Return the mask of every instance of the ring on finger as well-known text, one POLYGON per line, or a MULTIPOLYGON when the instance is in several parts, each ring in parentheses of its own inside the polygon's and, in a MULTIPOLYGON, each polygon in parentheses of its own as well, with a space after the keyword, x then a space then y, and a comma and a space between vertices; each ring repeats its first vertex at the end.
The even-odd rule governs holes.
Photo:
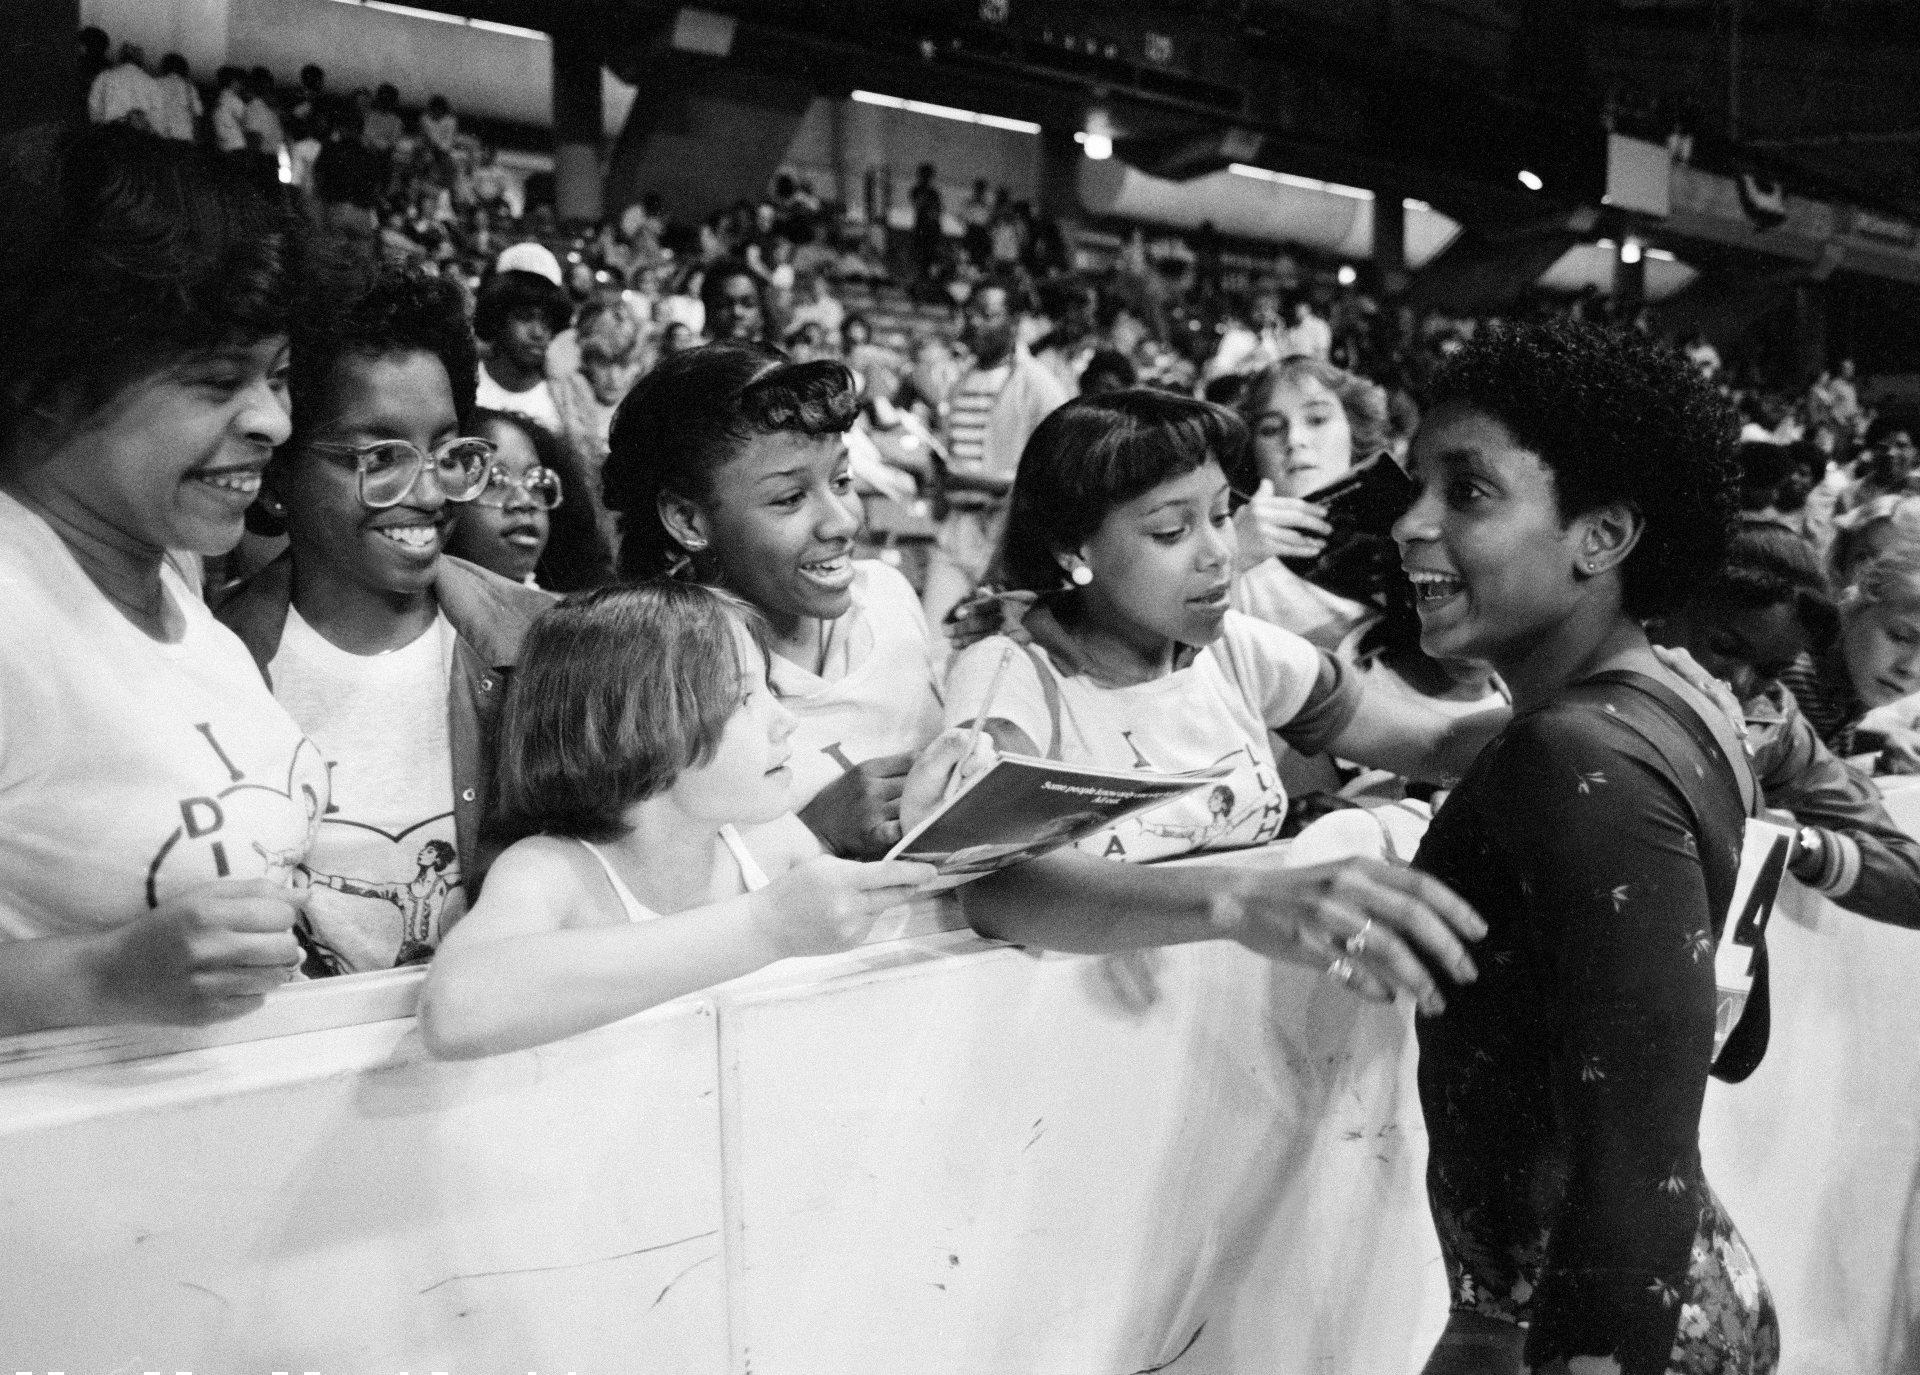
POLYGON ((1343 985, 1350 984, 1355 971, 1352 959, 1344 955, 1334 959, 1327 967, 1328 975, 1343 985))
POLYGON ((1367 918, 1361 928, 1346 939, 1343 946, 1348 956, 1357 958, 1363 955, 1368 945, 1368 935, 1374 923, 1373 918, 1367 918))

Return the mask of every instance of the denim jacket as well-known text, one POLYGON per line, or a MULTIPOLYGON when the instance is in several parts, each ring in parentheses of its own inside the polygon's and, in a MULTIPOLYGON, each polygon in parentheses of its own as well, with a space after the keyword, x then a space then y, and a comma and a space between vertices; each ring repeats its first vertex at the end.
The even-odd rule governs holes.
MULTIPOLYGON (((448 692, 449 734, 456 841, 469 907, 477 898, 484 875, 500 846, 487 832, 498 714, 526 631, 534 617, 554 600, 550 594, 518 584, 463 560, 443 554, 436 567, 432 592, 457 637, 448 692)), ((271 689, 269 665, 278 649, 291 599, 292 561, 289 553, 265 567, 223 601, 214 614, 243 640, 271 689)))

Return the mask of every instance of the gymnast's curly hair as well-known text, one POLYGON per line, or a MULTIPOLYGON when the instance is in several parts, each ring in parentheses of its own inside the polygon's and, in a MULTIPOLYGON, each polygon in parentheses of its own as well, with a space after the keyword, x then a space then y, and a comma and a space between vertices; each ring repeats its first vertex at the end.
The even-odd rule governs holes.
POLYGON ((1627 614, 1642 618, 1671 610, 1722 564, 1736 516, 1739 474, 1736 417, 1727 402, 1679 353, 1636 336, 1560 321, 1483 335, 1453 357, 1434 381, 1430 411, 1445 407, 1477 411, 1500 421, 1521 447, 1538 455, 1555 476, 1562 520, 1620 501, 1638 509, 1646 527, 1623 569, 1622 603, 1627 614))

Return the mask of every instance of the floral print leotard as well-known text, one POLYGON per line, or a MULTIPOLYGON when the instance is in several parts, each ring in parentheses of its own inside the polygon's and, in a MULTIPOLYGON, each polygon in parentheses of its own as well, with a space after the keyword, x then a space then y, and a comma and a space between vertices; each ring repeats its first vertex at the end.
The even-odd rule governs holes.
POLYGON ((1551 703, 1519 715, 1484 753, 1435 819, 1415 862, 1471 901, 1491 927, 1475 956, 1481 978, 1450 993, 1447 1012, 1420 1025, 1420 1091, 1430 1135, 1429 1189, 1456 1307, 1528 1325, 1528 1365, 1581 1356, 1610 1357, 1624 1375, 1766 1375, 1778 1358, 1777 1322, 1752 1257, 1702 1177, 1698 1124, 1714 1043, 1714 949, 1738 869, 1743 803, 1702 722, 1620 674, 1576 683, 1551 703))

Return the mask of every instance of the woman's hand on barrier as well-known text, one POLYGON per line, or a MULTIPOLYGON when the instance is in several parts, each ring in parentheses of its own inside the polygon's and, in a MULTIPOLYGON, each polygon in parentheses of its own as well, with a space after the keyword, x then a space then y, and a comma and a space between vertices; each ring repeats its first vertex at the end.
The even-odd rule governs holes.
POLYGON ((783 957, 830 954, 859 945, 882 913, 908 900, 937 876, 933 865, 906 861, 857 862, 823 854, 801 862, 754 896, 759 900, 756 922, 768 942, 783 957))
POLYGON ((1298 498, 1276 496, 1271 480, 1263 480, 1259 487, 1233 517, 1238 539, 1237 565, 1242 571, 1256 566, 1271 557, 1300 558, 1318 557, 1333 531, 1323 508, 1298 498))
POLYGON ((1022 624, 1025 614, 1039 601, 1036 593, 1020 590, 1001 592, 980 590, 961 602, 948 613, 943 628, 955 653, 993 635, 1003 635, 1020 643, 1030 643, 1032 639, 1022 624))
POLYGON ((1400 992, 1410 993, 1429 1016, 1444 1011, 1445 1001, 1432 970, 1443 970, 1456 982, 1472 982, 1478 974, 1463 942, 1484 938, 1487 928, 1471 907, 1436 879, 1422 872, 1358 857, 1305 868, 1251 873, 1213 897, 1210 916, 1215 929, 1262 955, 1321 965, 1359 997, 1386 1002, 1400 992))
POLYGON ((298 969, 302 956, 291 929, 306 905, 306 896, 273 881, 214 880, 185 891, 148 914, 101 936, 88 961, 92 999, 101 1014, 92 1020, 194 1025, 237 1017, 260 1006, 266 993, 284 984, 298 969))
POLYGON ((946 729, 923 750, 912 766, 903 789, 898 813, 903 833, 910 832, 971 778, 991 767, 997 757, 992 736, 984 731, 978 735, 969 727, 956 726, 946 729))
POLYGON ((855 766, 821 790, 797 815, 829 852, 846 858, 872 860, 884 856, 901 837, 901 799, 915 756, 909 752, 872 759, 855 766))

